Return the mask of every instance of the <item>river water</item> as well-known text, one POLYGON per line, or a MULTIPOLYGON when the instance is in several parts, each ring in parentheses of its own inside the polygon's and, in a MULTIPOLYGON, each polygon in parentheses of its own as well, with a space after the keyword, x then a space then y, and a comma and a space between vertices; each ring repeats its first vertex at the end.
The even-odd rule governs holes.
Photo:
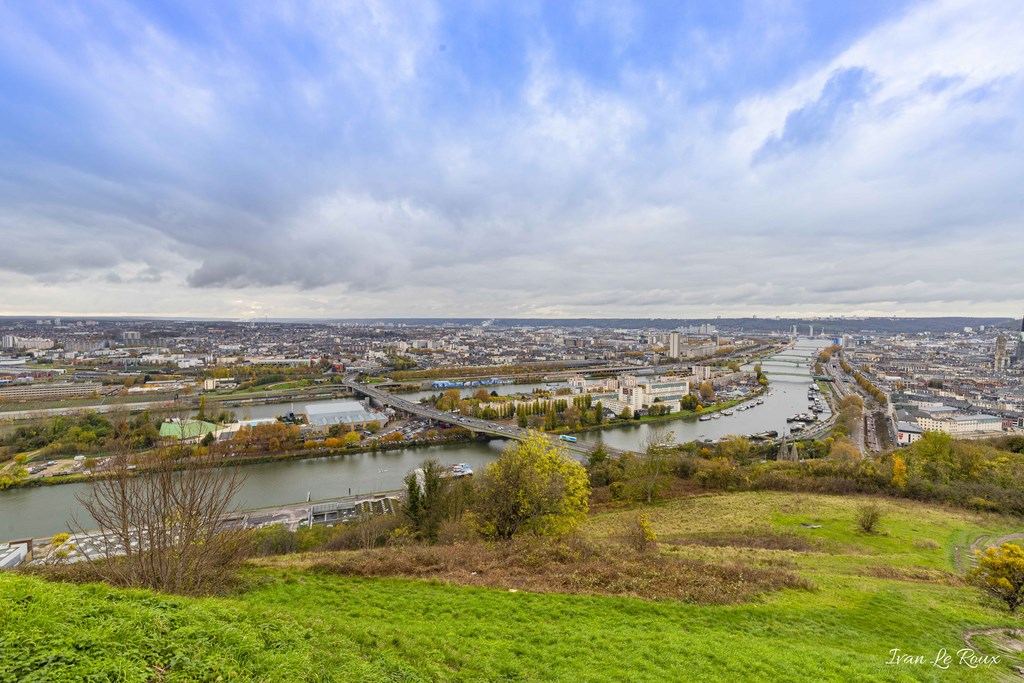
MULTIPOLYGON (((428 458, 435 458, 444 463, 466 463, 478 470, 496 458, 505 444, 501 439, 488 442, 404 449, 377 453, 361 453, 325 458, 250 465, 243 469, 246 479, 237 502, 243 509, 287 504, 305 500, 308 495, 315 499, 399 489, 406 473, 428 458)), ((772 380, 763 404, 746 411, 736 411, 733 416, 703 422, 693 419, 643 424, 578 434, 579 442, 600 442, 624 450, 637 449, 652 435, 671 431, 678 443, 699 439, 716 439, 729 434, 751 434, 771 430, 785 433, 787 416, 807 411, 807 387, 811 380, 807 363, 825 342, 802 340, 796 347, 762 363, 763 372, 772 380)), ((66 530, 69 521, 76 515, 85 527, 90 527, 75 496, 88 494, 88 483, 0 491, 0 540, 32 536, 39 537, 66 530)), ((291 403, 252 406, 251 417, 272 416, 291 410, 291 403)), ((535 385, 500 385, 492 388, 503 394, 518 391, 530 391, 535 385)), ((430 395, 437 392, 420 392, 406 396, 430 395)), ((295 408, 301 411, 305 403, 296 403, 295 408)))

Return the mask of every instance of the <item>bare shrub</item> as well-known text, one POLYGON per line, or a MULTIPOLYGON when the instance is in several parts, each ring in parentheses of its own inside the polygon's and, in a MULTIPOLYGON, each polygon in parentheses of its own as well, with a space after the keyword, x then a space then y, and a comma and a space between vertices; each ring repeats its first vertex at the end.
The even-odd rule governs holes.
POLYGON ((867 534, 875 534, 882 517, 882 509, 878 504, 873 502, 858 506, 856 513, 856 520, 858 528, 863 532, 867 534))
POLYGON ((641 445, 641 453, 629 463, 626 469, 627 486, 633 498, 651 503, 658 496, 665 486, 667 477, 674 468, 673 457, 668 449, 674 441, 674 435, 671 431, 647 437, 641 445))
POLYGON ((470 518, 465 517, 458 520, 448 520, 442 523, 438 535, 438 542, 442 544, 465 543, 472 542, 479 539, 479 535, 476 529, 475 524, 470 518))
POLYGON ((397 530, 403 528, 403 522, 397 515, 389 515, 364 516, 358 521, 345 524, 337 528, 316 550, 325 551, 367 549, 381 547, 391 543, 397 530))
MULTIPOLYGON (((243 481, 237 467, 224 468, 200 451, 194 456, 180 447, 160 452, 138 473, 127 450, 111 457, 105 469, 93 478, 90 492, 78 498, 98 529, 93 535, 102 539, 98 552, 90 555, 88 561, 94 577, 118 586, 143 587, 179 594, 199 594, 215 592, 229 582, 234 569, 246 554, 245 533, 231 522, 233 500, 243 481)), ((74 522, 78 535, 84 535, 84 524, 74 522)))
POLYGON ((658 547, 658 539, 648 516, 646 512, 641 512, 627 523, 624 536, 626 545, 638 552, 643 553, 656 551, 658 547))

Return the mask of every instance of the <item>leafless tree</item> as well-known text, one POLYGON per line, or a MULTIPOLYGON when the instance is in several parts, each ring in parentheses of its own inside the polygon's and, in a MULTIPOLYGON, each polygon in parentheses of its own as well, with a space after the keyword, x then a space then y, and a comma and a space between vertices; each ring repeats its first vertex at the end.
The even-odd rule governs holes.
POLYGON ((213 457, 191 449, 180 443, 173 447, 165 447, 144 458, 136 456, 124 441, 104 468, 94 474, 90 492, 78 497, 92 521, 85 524, 75 521, 76 532, 82 534, 84 528, 96 529, 102 540, 98 556, 88 560, 98 578, 119 586, 144 587, 180 594, 198 594, 216 592, 245 553, 244 530, 230 525, 229 519, 235 511, 233 500, 244 480, 237 467, 220 467, 213 457))
POLYGON ((627 476, 639 493, 638 497, 645 499, 648 503, 652 502, 659 489, 663 486, 671 466, 671 461, 668 449, 674 441, 674 433, 669 431, 651 435, 642 442, 642 452, 631 463, 627 471, 627 476))

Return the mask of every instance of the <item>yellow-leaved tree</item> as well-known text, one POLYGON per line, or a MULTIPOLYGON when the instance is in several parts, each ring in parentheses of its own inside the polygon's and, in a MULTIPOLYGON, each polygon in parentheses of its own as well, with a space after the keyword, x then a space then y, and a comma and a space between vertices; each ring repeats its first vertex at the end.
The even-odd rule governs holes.
POLYGON ((504 540, 526 533, 548 536, 561 536, 573 532, 587 515, 590 490, 588 477, 582 465, 568 456, 563 449, 539 433, 532 431, 524 442, 509 445, 498 459, 487 467, 479 483, 474 506, 481 532, 487 537, 504 540))
POLYGON ((906 489, 908 482, 908 469, 904 459, 898 455, 893 456, 893 472, 892 483, 900 489, 906 489))
POLYGON ((976 551, 978 566, 969 573, 970 578, 985 591, 1006 603, 1010 611, 1014 612, 1024 601, 1024 549, 1015 544, 1003 543, 999 548, 989 547, 982 553, 976 551))

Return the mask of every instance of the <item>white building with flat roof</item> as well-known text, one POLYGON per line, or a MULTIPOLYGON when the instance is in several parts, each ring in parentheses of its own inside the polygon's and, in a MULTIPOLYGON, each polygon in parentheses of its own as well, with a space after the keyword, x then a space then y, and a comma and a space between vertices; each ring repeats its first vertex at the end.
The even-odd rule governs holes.
POLYGON ((624 375, 619 377, 619 384, 617 392, 617 400, 634 411, 646 409, 656 402, 667 404, 674 410, 678 410, 681 399, 689 394, 690 386, 688 380, 679 380, 674 378, 664 381, 657 377, 649 377, 639 378, 634 375, 624 375))
POLYGON ((925 431, 933 431, 942 432, 953 435, 963 435, 985 433, 993 433, 1002 431, 1002 419, 998 416, 980 413, 966 414, 959 413, 953 408, 944 406, 933 408, 923 409, 917 417, 917 424, 925 431))
POLYGON ((350 400, 342 400, 340 401, 330 401, 307 404, 306 411, 309 426, 325 431, 334 425, 342 425, 355 429, 362 429, 372 422, 376 422, 382 427, 388 422, 388 417, 383 413, 370 410, 361 402, 350 400))

